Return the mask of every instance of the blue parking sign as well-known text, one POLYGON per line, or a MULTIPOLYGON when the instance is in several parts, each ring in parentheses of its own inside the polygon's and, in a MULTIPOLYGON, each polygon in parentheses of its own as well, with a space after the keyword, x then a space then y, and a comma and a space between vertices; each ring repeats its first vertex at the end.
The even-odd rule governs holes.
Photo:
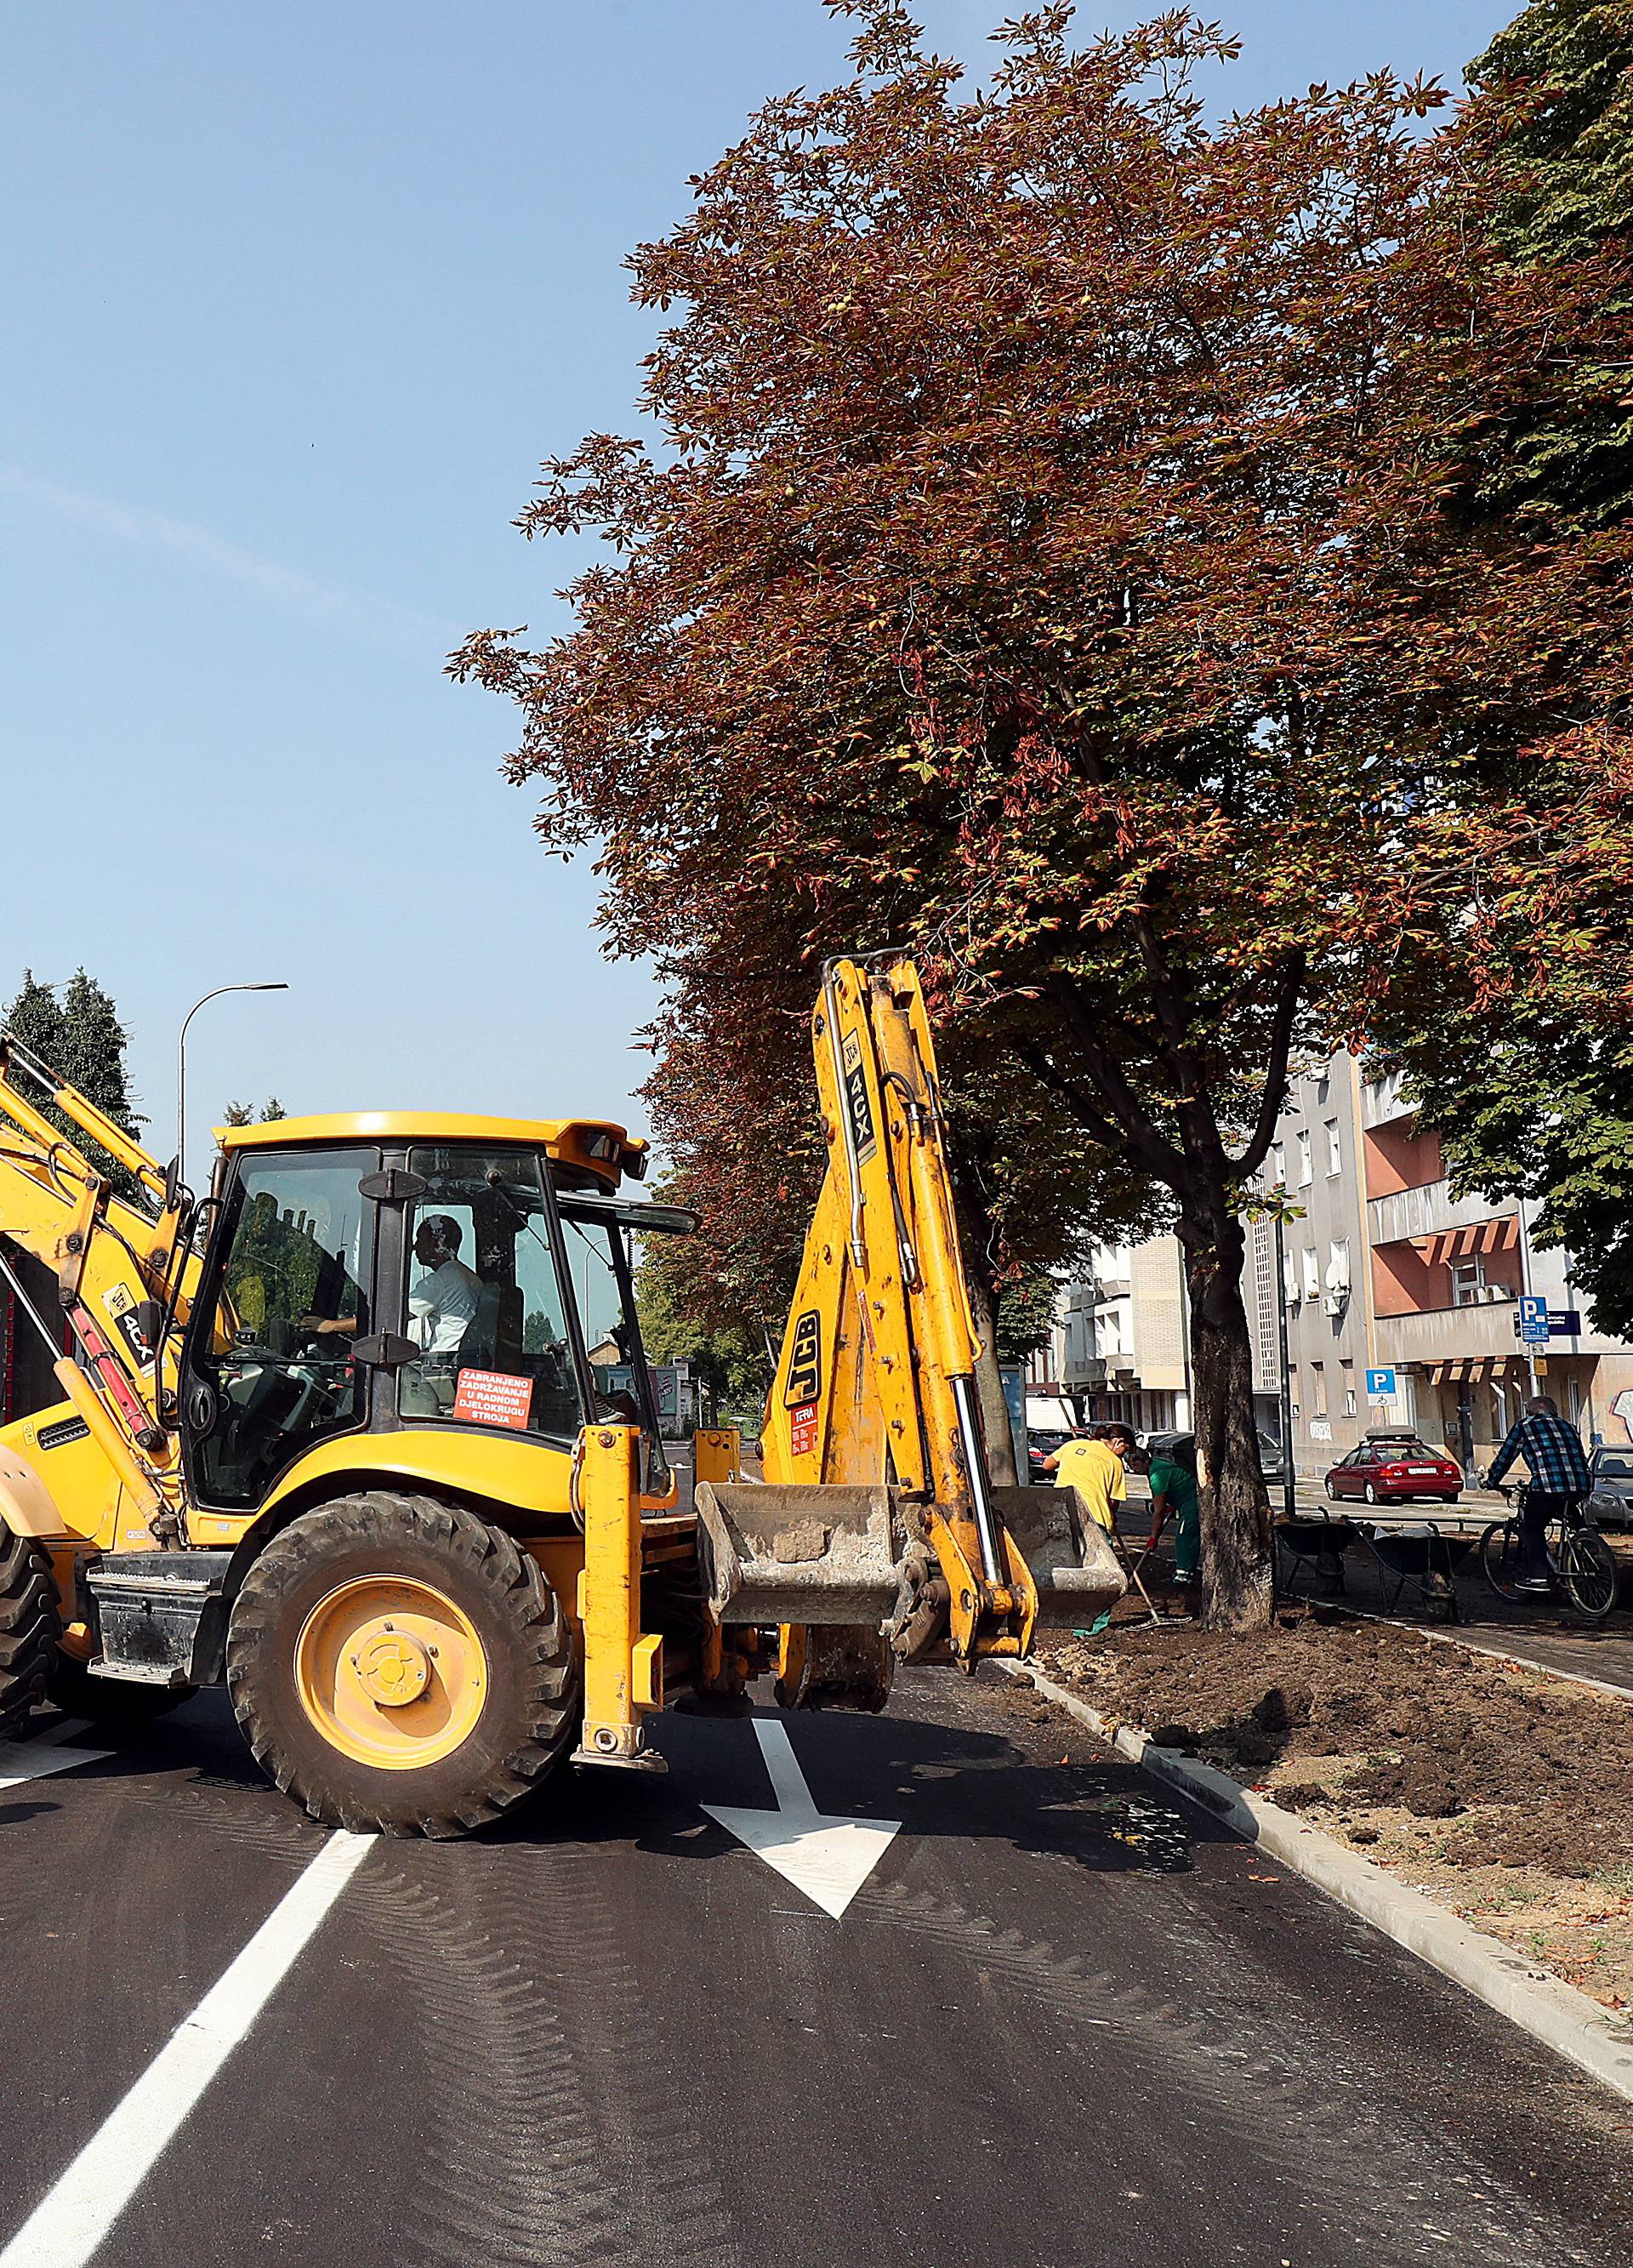
POLYGON ((1394 1399, 1397 1392, 1396 1369, 1393 1366, 1367 1369, 1365 1374, 1367 1400, 1372 1401, 1384 1401, 1394 1399))
POLYGON ((1548 1311, 1546 1296, 1527 1293, 1520 1297, 1518 1303, 1519 1333, 1522 1342, 1528 1344, 1546 1344, 1549 1336, 1548 1311))

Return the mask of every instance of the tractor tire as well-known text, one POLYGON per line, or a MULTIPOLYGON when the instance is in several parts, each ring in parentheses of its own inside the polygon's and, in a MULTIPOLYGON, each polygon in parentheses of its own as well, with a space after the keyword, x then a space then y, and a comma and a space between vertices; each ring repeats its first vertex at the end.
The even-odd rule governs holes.
POLYGON ((236 1715, 261 1769, 315 1820, 355 1831, 453 1838, 492 1821, 533 1788, 576 1736, 580 1715, 580 1671, 571 1630, 539 1565, 506 1534, 463 1508, 416 1495, 371 1491, 335 1499, 303 1514, 268 1542, 246 1578, 229 1621, 225 1675, 236 1715))
POLYGON ((108 1678, 93 1675, 83 1662, 59 1652, 51 1670, 49 1697, 66 1715, 89 1718, 107 1729, 140 1727, 166 1714, 197 1693, 197 1687, 162 1688, 132 1680, 108 1678))
POLYGON ((34 1707, 48 1699, 61 1627, 58 1596, 48 1558, 37 1542, 0 1526, 0 1738, 14 1735, 34 1707))

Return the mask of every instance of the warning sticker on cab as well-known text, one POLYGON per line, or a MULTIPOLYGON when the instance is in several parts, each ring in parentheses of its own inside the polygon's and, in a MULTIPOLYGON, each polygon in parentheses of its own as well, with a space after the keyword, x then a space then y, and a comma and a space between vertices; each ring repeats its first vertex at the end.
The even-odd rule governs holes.
POLYGON ((795 1406, 790 1412, 791 1453, 797 1456, 814 1453, 818 1440, 818 1405, 813 1402, 795 1406))
POLYGON ((452 1414, 456 1420, 526 1431, 529 1421, 533 1387, 533 1379, 475 1369, 460 1370, 452 1414))

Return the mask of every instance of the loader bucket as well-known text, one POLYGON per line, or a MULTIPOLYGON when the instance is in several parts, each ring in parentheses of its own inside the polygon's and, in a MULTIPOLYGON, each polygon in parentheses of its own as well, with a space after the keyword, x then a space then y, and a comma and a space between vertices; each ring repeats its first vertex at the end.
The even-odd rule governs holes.
POLYGON ((708 1614, 720 1624, 857 1624, 877 1630, 896 1604, 905 1536, 900 1535, 887 1488, 880 1486, 700 1483, 695 1491, 699 1556, 708 1614))

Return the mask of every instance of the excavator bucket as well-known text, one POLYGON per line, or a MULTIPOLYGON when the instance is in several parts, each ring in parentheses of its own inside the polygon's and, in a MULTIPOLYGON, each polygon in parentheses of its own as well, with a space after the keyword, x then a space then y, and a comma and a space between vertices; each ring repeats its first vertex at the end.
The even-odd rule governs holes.
POLYGON ((1030 1570, 1037 1593, 1040 1627, 1085 1627, 1126 1594, 1128 1580, 1106 1530, 1085 1512, 1075 1489, 1019 1486, 992 1491, 996 1507, 1030 1570))

